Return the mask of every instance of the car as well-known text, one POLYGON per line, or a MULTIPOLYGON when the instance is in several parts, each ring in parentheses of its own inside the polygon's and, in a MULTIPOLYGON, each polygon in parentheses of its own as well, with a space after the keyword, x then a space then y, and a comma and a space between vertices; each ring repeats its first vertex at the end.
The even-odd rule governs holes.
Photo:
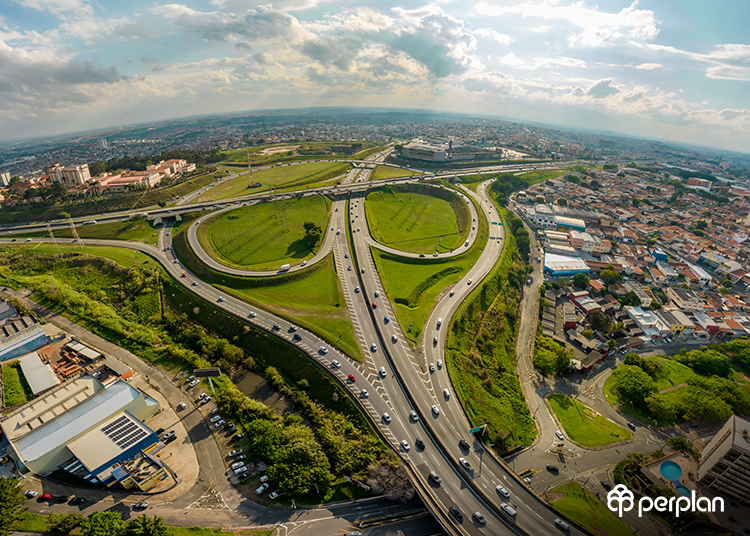
POLYGON ((471 466, 467 460, 465 458, 461 457, 459 459, 459 464, 467 471, 471 470, 471 466))
POLYGON ((452 297, 454 295, 454 291, 452 289, 449 294, 449 297, 452 297))
POLYGON ((435 336, 433 339, 433 346, 436 346, 438 343, 438 338, 435 336))
POLYGON ((390 320, 388 316, 385 316, 384 319, 384 323, 387 324, 388 324, 390 320))
POLYGON ((608 491, 610 491, 612 488, 608 481, 603 480, 600 482, 602 486, 603 487, 608 491))
POLYGON ((191 381, 189 385, 189 387, 194 387, 194 386, 198 385, 199 381, 200 380, 194 379, 196 380, 191 381))
POLYGON ((148 502, 146 501, 142 501, 144 502, 135 503, 137 504, 133 505, 133 509, 140 510, 148 508, 148 502))
POLYGON ((405 452, 408 452, 410 449, 409 443, 405 440, 402 440, 400 444, 402 448, 405 452))
POLYGON ((382 377, 385 377, 386 375, 386 371, 384 367, 380 367, 380 368, 379 372, 382 377))
POLYGON ((437 361, 437 365, 438 369, 441 369, 442 367, 442 360, 438 359, 437 361))
POLYGON ((370 348, 370 349, 372 352, 376 352, 377 351, 377 347, 375 343, 373 343, 370 348))
POLYGON ((85 503, 87 499, 79 497, 75 497, 70 500, 69 504, 81 504, 85 503))
POLYGON ((255 312, 253 311, 251 311, 248 316, 250 318, 255 318, 257 316, 255 312))
POLYGON ((410 417, 414 422, 418 422, 419 421, 419 417, 416 411, 412 410, 410 413, 410 417))
POLYGON ((183 272, 181 276, 182 278, 186 278, 187 277, 185 272, 183 272))
POLYGON ((570 527, 568 523, 561 519, 557 518, 554 522, 557 527, 563 531, 569 531, 570 527))
POLYGON ((420 254, 419 256, 420 258, 424 258, 426 256, 424 254, 420 254))
POLYGON ((531 479, 528 477, 526 477, 522 480, 528 485, 532 484, 531 483, 531 479))
POLYGON ((486 521, 484 517, 479 511, 475 511, 472 515, 475 520, 480 524, 482 524, 482 525, 486 523, 486 521))
POLYGON ((235 455, 234 459, 236 462, 242 460, 246 459, 247 457, 248 456, 244 454, 240 454, 236 456, 235 455))
POLYGON ((438 253, 434 252, 432 256, 434 257, 438 257, 438 253))
POLYGON ((246 466, 240 466, 235 469, 233 469, 235 474, 236 475, 248 473, 248 467, 246 466))
POLYGON ((369 396, 369 394, 366 389, 362 389, 360 393, 360 396, 363 398, 368 398, 369 396))
POLYGON ((467 285, 471 285, 472 284, 472 280, 470 278, 467 283, 467 285))
POLYGON ((320 346, 319 351, 320 353, 324 354, 324 355, 328 353, 328 349, 326 347, 322 346, 320 346))
POLYGON ((279 331, 281 329, 280 325, 276 324, 275 323, 272 327, 272 330, 275 331, 279 331))
POLYGON ((296 326, 292 325, 290 325, 288 331, 289 332, 296 332, 298 328, 296 326))
MULTIPOLYGON (((358 226, 357 231, 358 232, 360 232, 360 228, 358 226)), ((364 273, 364 269, 362 269, 362 273, 364 273)))
POLYGON ((392 420, 389 414, 387 413, 383 413, 382 418, 387 424, 390 424, 391 420, 392 420))
POLYGON ((501 485, 497 485, 496 487, 496 491, 502 496, 506 498, 510 498, 510 493, 501 485))
POLYGON ((377 308, 377 306, 376 302, 372 302, 372 308, 375 309, 377 308))
POLYGON ((334 360, 331 361, 331 368, 338 369, 341 367, 341 363, 334 359, 334 360))
POLYGON ((215 408, 211 410, 211 414, 214 415, 218 413, 219 413, 220 409, 221 408, 215 408))
POLYGON ((178 409, 186 409, 187 406, 185 402, 181 402, 178 406, 178 409))
POLYGON ((349 381, 353 383, 356 382, 356 379, 354 375, 350 374, 348 376, 349 381))
POLYGON ((35 497, 39 494, 35 491, 31 490, 26 490, 24 493, 26 497, 30 499, 31 498, 35 497))
POLYGON ((416 448, 420 449, 418 450, 423 450, 425 449, 425 445, 421 438, 417 438, 415 441, 416 448))
POLYGON ((197 286, 198 282, 197 284, 197 281, 194 280, 192 283, 192 286, 197 286))
POLYGON ((262 484, 261 485, 261 486, 255 490, 256 495, 260 495, 264 493, 270 486, 271 485, 267 482, 262 484))
POLYGON ((348 259, 349 257, 349 253, 345 253, 345 259, 348 259))
POLYGON ((307 263, 306 259, 305 262, 304 260, 301 264, 301 266, 305 266, 307 263))
POLYGON ((269 478, 267 475, 262 475, 259 480, 262 483, 268 482, 269 478))
POLYGON ((515 520, 517 514, 517 510, 510 505, 506 503, 501 503, 500 506, 501 509, 506 515, 515 520))
POLYGON ((564 436, 561 431, 560 432, 559 430, 555 432, 555 434, 561 441, 564 440, 564 436))
POLYGON ((463 522, 463 515, 455 506, 451 506, 449 509, 450 514, 459 522, 463 522))
POLYGON ((352 265, 348 266, 347 270, 350 271, 352 270, 352 266, 350 266, 352 265))
POLYGON ((281 490, 276 490, 269 495, 270 500, 274 500, 284 495, 284 492, 279 491, 281 490))
POLYGON ((393 344, 394 342, 394 344, 398 341, 398 337, 395 335, 394 334, 391 338, 393 344))
POLYGON ((296 332, 293 336, 293 340, 296 341, 301 341, 302 339, 301 335, 300 335, 297 333, 296 332))
POLYGON ((547 464, 546 467, 547 470, 551 472, 559 472, 559 467, 555 466, 556 465, 547 464))
POLYGON ((436 329, 439 329, 442 323, 442 318, 438 318, 436 326, 436 329))
POLYGON ((469 444, 463 439, 462 439, 459 441, 459 445, 461 449, 465 450, 469 450, 470 448, 469 444))
POLYGON ((366 273, 365 272, 365 268, 362 268, 361 271, 362 274, 366 273))
POLYGON ((440 476, 434 471, 431 471, 430 473, 430 477, 433 479, 436 484, 440 484, 442 480, 440 476))
POLYGON ((430 373, 434 373, 435 371, 435 367, 433 363, 430 363, 429 365, 429 369, 430 373))
POLYGON ((229 422, 223 425, 223 427, 224 429, 235 428, 237 427, 231 422, 229 422))
POLYGON ((221 419, 214 423, 214 427, 217 428, 222 427, 225 423, 226 422, 222 419, 221 419))
POLYGON ((443 392, 444 396, 446 399, 450 399, 450 392, 446 387, 443 392))
POLYGON ((221 295, 218 299, 218 302, 224 302, 225 300, 226 299, 222 296, 221 295))
POLYGON ((203 393, 201 393, 198 397, 199 401, 200 400, 204 399, 207 395, 205 392, 203 393))
POLYGON ((211 401, 212 397, 208 396, 202 400, 202 405, 204 405, 211 401))
POLYGON ((239 461, 232 464, 231 467, 232 470, 235 470, 241 467, 245 466, 245 462, 241 461, 239 461))
POLYGON ((440 410, 438 406, 437 405, 433 405, 432 407, 432 411, 436 416, 440 414, 440 410))
POLYGON ((222 418, 220 415, 213 416, 210 420, 211 423, 214 423, 218 421, 222 418))
POLYGON ((635 423, 629 422, 627 424, 629 428, 630 428, 635 431, 636 429, 635 423))

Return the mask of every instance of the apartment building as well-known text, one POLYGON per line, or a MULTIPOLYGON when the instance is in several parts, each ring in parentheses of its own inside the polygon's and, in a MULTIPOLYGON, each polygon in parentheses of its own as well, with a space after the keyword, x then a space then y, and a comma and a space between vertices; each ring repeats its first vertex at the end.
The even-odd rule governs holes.
POLYGON ((703 311, 703 300, 692 290, 673 287, 668 287, 663 290, 667 296, 675 306, 684 311, 703 311))
POLYGON ((745 503, 750 502, 750 421, 736 415, 730 418, 704 449, 699 460, 698 481, 703 485, 713 490, 719 494, 728 496, 745 503))
POLYGON ((54 163, 49 168, 50 181, 61 183, 68 188, 75 188, 85 184, 91 179, 88 164, 84 164, 64 167, 58 163, 54 163))
POLYGON ((533 213, 529 216, 534 224, 540 227, 548 229, 557 229, 556 220, 553 212, 547 205, 541 204, 537 204, 534 208, 533 213))
POLYGON ((624 309, 628 315, 644 333, 645 337, 652 338, 665 336, 671 333, 671 329, 655 312, 643 310, 641 307, 625 306, 624 309))
POLYGON ((688 335, 694 332, 696 325, 681 310, 674 308, 669 309, 662 309, 655 312, 670 328, 672 334, 680 336, 684 335, 688 335))

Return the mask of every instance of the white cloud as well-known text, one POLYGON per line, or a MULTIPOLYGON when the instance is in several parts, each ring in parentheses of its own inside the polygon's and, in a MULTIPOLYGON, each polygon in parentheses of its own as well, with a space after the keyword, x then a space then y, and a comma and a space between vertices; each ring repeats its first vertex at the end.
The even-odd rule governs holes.
POLYGON ((548 68, 552 66, 559 66, 581 68, 586 68, 585 62, 576 58, 562 57, 553 58, 545 57, 536 57, 533 61, 529 61, 519 58, 512 52, 500 58, 500 63, 512 67, 520 69, 533 70, 541 68, 548 68))
POLYGON ((598 7, 588 8, 582 0, 563 5, 557 0, 543 0, 538 2, 525 2, 510 6, 500 6, 481 2, 474 7, 478 15, 501 17, 512 15, 549 20, 561 20, 580 27, 583 31, 570 37, 570 42, 591 46, 597 46, 611 43, 625 38, 639 40, 653 40, 659 33, 652 11, 636 9, 637 1, 616 13, 610 13, 599 11, 598 7))
POLYGON ((89 16, 93 15, 93 9, 89 4, 82 0, 14 0, 19 4, 24 7, 48 12, 63 17, 70 15, 89 16))
POLYGON ((641 70, 647 70, 649 71, 661 68, 662 66, 661 64, 655 63, 642 63, 644 64, 634 65, 634 68, 641 70))
POLYGON ((679 55, 697 61, 712 64, 706 70, 706 77, 710 79, 721 79, 743 81, 750 81, 750 45, 738 44, 730 44, 716 45, 713 51, 706 53, 699 53, 678 49, 674 47, 662 45, 633 43, 637 46, 658 52, 663 52, 675 55, 679 55))
POLYGON ((498 43, 502 44, 507 45, 514 41, 514 39, 506 34, 502 34, 494 30, 487 28, 481 28, 474 31, 474 34, 483 37, 490 39, 498 43))

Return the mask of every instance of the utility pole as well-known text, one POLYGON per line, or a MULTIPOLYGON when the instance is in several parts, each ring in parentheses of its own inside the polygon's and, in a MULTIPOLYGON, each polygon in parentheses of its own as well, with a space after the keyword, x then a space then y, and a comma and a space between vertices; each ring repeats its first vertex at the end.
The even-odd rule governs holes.
POLYGON ((61 255, 61 251, 58 243, 57 242, 52 230, 51 225, 48 221, 47 225, 47 229, 53 243, 57 256, 60 257, 61 255))

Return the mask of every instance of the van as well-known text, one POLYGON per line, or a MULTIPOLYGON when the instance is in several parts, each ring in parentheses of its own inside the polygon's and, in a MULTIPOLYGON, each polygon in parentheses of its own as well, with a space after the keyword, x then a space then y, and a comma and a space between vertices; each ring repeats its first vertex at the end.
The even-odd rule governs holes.
POLYGON ((517 512, 513 507, 506 503, 501 503, 500 506, 501 510, 514 521, 515 521, 517 514, 517 512))
POLYGON ((281 272, 285 272, 289 270, 290 268, 290 264, 286 264, 282 266, 281 266, 279 270, 281 272))
POLYGON ((568 523, 561 519, 557 518, 554 523, 557 527, 563 531, 569 531, 570 527, 568 523))

